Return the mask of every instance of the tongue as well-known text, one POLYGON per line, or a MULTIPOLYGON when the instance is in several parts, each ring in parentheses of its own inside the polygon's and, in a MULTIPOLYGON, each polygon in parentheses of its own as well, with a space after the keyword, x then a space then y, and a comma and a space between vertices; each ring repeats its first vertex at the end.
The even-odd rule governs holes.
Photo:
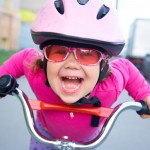
POLYGON ((74 89, 78 88, 80 84, 80 80, 74 79, 66 79, 64 80, 63 81, 63 87, 66 89, 74 89))

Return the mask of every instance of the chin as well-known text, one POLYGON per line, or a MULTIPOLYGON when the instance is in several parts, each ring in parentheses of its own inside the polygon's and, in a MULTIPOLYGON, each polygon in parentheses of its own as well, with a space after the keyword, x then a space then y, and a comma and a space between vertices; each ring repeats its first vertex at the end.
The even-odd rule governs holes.
POLYGON ((64 103, 68 104, 72 104, 78 101, 80 98, 79 99, 67 98, 61 98, 64 103))

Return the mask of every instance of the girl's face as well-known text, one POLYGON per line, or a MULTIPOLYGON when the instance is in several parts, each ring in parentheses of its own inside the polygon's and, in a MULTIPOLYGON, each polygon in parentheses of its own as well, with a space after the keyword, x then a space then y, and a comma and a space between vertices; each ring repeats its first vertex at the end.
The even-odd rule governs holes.
POLYGON ((63 102, 68 103, 73 103, 77 101, 81 98, 86 96, 89 92, 91 92, 97 82, 99 75, 99 64, 92 66, 87 66, 79 64, 75 59, 73 53, 70 53, 68 57, 65 61, 56 63, 48 61, 47 64, 47 77, 51 87, 57 95, 61 98, 63 102))

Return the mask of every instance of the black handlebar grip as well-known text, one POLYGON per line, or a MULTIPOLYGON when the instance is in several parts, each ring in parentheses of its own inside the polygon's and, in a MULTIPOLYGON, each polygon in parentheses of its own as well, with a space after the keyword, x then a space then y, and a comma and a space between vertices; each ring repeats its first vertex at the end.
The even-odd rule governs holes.
POLYGON ((145 114, 150 115, 150 108, 149 110, 148 106, 145 101, 141 100, 142 101, 138 101, 141 103, 142 107, 143 108, 139 111, 136 112, 140 115, 141 115, 145 114))
POLYGON ((18 86, 16 79, 12 76, 10 75, 4 75, 0 77, 0 95, 4 96, 8 94, 11 94, 18 86))

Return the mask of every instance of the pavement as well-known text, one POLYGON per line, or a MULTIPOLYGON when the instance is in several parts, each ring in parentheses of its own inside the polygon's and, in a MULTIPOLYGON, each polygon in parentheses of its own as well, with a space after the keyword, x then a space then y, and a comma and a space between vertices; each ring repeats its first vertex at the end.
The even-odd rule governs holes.
MULTIPOLYGON (((134 111, 130 110, 127 111, 122 113, 118 118, 112 130, 108 136, 108 138, 96 149, 99 150, 137 150, 146 149, 146 150, 150 149, 150 119, 141 119, 134 111)), ((12 96, 8 96, 0 100, 0 150, 29 150, 29 145, 30 135, 26 126, 21 105, 17 98, 12 96)), ((34 99, 35 97, 30 88, 25 78, 23 77, 18 80, 18 81, 20 89, 22 89, 29 97, 34 99)), ((132 100, 128 95, 126 91, 124 91, 120 96, 117 102, 114 106, 121 102, 128 101, 132 100)))

